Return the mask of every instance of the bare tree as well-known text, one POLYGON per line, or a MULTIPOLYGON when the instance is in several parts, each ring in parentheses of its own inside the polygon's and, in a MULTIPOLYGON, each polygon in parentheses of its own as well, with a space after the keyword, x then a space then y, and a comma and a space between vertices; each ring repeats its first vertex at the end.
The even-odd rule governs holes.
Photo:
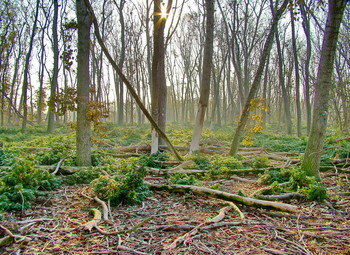
MULTIPOLYGON (((58 80, 59 64, 58 62, 59 58, 58 37, 58 31, 57 33, 58 25, 58 0, 53 0, 54 4, 54 11, 52 27, 53 51, 54 60, 53 65, 52 77, 50 91, 50 97, 51 101, 54 97, 55 99, 56 92, 58 88, 58 80)), ((55 111, 53 102, 49 104, 48 111, 48 119, 47 132, 51 134, 54 130, 54 118, 55 116, 54 111, 55 111)))
POLYGON ((192 139, 190 147, 190 153, 198 151, 200 139, 203 127, 204 120, 206 109, 207 111, 210 89, 210 83, 212 70, 213 54, 213 48, 214 26, 214 1, 207 0, 205 1, 206 17, 206 29, 203 61, 202 68, 202 75, 201 80, 200 95, 198 107, 192 139))
POLYGON ((335 57, 339 31, 340 26, 343 16, 347 1, 345 0, 328 0, 328 14, 322 46, 321 55, 315 86, 315 95, 313 113, 311 129, 306 148, 304 157, 301 168, 310 176, 314 176, 318 179, 320 179, 319 170, 321 156, 323 149, 324 140, 327 124, 329 102, 332 85, 332 75, 334 67, 334 61, 335 57))
POLYGON ((245 126, 246 126, 251 109, 251 102, 256 95, 257 91, 258 91, 262 75, 265 67, 266 61, 270 52, 273 42, 274 35, 278 22, 285 10, 289 0, 284 0, 280 8, 274 13, 272 22, 270 26, 269 32, 265 42, 263 50, 260 57, 259 65, 245 104, 237 127, 235 133, 231 146, 230 151, 228 155, 235 156, 238 150, 242 135, 243 135, 245 126))
POLYGON ((32 31, 29 43, 29 47, 26 55, 24 71, 24 75, 22 89, 22 97, 23 113, 22 130, 21 128, 22 134, 26 132, 27 123, 28 119, 28 108, 27 101, 28 83, 28 79, 30 63, 30 59, 33 47, 34 38, 36 33, 38 16, 39 12, 39 6, 41 1, 37 0, 36 3, 35 15, 33 24, 32 31))

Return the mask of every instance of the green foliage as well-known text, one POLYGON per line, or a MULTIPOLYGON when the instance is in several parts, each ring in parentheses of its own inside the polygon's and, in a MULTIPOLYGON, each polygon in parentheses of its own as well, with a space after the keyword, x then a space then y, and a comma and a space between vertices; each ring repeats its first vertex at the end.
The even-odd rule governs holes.
POLYGON ((211 158, 210 163, 213 169, 218 169, 222 167, 226 167, 229 169, 235 169, 242 168, 243 166, 241 162, 237 159, 234 157, 229 156, 225 157, 220 155, 215 155, 211 158))
POLYGON ((269 170, 264 173, 260 178, 260 182, 271 185, 271 189, 269 189, 269 192, 281 193, 282 192, 292 192, 290 191, 298 192, 303 194, 310 200, 322 201, 327 198, 326 190, 321 182, 316 181, 315 177, 311 177, 306 175, 306 174, 301 168, 294 168, 285 169, 281 171, 273 170, 269 170), (284 183, 289 184, 281 186, 280 183, 284 183))
POLYGON ((10 166, 14 164, 15 158, 17 155, 16 150, 5 148, 4 149, 0 149, 0 166, 10 166))
POLYGON ((263 156, 258 156, 260 157, 256 157, 253 163, 253 168, 262 168, 269 167, 271 164, 270 160, 267 157, 263 156))
POLYGON ((65 183, 70 185, 77 184, 88 184, 92 181, 100 176, 101 174, 100 168, 96 169, 95 167, 91 167, 91 168, 84 169, 77 172, 71 175, 66 176, 63 181, 65 183))
POLYGON ((290 171, 289 171, 285 169, 278 170, 273 169, 269 170, 266 170, 264 174, 261 176, 259 180, 262 184, 269 185, 275 182, 279 183, 283 183, 289 181, 291 174, 290 176, 290 171))
POLYGON ((139 159, 140 164, 146 167, 150 167, 157 168, 162 167, 161 163, 159 162, 165 162, 169 157, 167 154, 163 153, 159 152, 153 154, 147 155, 146 154, 141 156, 139 159))
POLYGON ((182 173, 176 173, 171 175, 169 181, 173 184, 190 185, 196 185, 198 184, 198 180, 195 175, 189 175, 182 173))
MULTIPOLYGON (((57 163, 63 158, 72 155, 74 155, 74 142, 73 137, 72 137, 65 135, 53 135, 45 138, 45 143, 44 141, 40 142, 43 144, 44 143, 46 147, 53 148, 50 150, 40 150, 35 153, 35 160, 41 165, 51 165, 57 163)), ((68 160, 64 165, 68 165, 68 160)), ((75 161, 70 163, 75 164, 75 161)))
POLYGON ((98 197, 105 200, 110 200, 112 205, 123 204, 134 204, 141 203, 147 196, 151 194, 147 185, 143 181, 146 172, 144 166, 140 164, 140 161, 134 160, 122 160, 119 166, 112 166, 114 174, 112 175, 101 175, 96 179, 91 182, 91 186, 98 197))
POLYGON ((211 166, 210 161, 208 157, 200 156, 199 157, 198 153, 195 153, 191 155, 185 157, 186 160, 193 160, 195 163, 196 164, 192 167, 195 169, 207 170, 211 169, 211 166))
POLYGON ((35 161, 31 158, 19 158, 15 163, 10 170, 3 171, 0 177, 0 210, 8 210, 13 209, 17 210, 24 209, 30 206, 32 200, 39 196, 47 194, 43 191, 51 190, 59 187, 61 183, 61 180, 52 175, 47 171, 35 168, 34 163, 35 161))
POLYGON ((295 135, 278 134, 262 133, 258 133, 254 135, 253 144, 258 147, 263 147, 267 149, 272 151, 295 152, 304 151, 306 146, 307 141, 307 137, 299 137, 295 135))
POLYGON ((219 190, 221 185, 219 183, 215 183, 217 184, 214 184, 209 187, 210 189, 219 190))

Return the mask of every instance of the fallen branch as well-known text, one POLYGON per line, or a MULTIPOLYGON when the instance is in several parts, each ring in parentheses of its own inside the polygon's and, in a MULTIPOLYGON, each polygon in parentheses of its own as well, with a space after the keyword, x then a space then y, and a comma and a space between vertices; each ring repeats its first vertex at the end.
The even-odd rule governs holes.
POLYGON ((85 223, 80 227, 82 227, 90 233, 93 228, 98 229, 99 229, 97 225, 101 220, 101 212, 97 209, 92 209, 90 210, 93 214, 93 218, 92 220, 85 223))
POLYGON ((200 228, 204 226, 205 225, 212 223, 217 223, 224 219, 225 216, 228 210, 229 211, 231 209, 231 205, 220 209, 219 214, 216 216, 210 219, 209 219, 202 223, 198 225, 191 230, 185 234, 181 236, 176 239, 167 247, 164 249, 175 249, 177 246, 178 245, 182 243, 191 236, 196 234, 200 228))
POLYGON ((263 200, 240 196, 238 195, 225 192, 202 187, 187 185, 162 185, 147 183, 151 188, 155 190, 166 190, 174 192, 192 192, 196 194, 222 199, 224 200, 255 207, 260 208, 270 209, 287 212, 291 212, 295 213, 298 212, 298 207, 293 205, 263 200))
POLYGON ((103 214, 103 220, 109 220, 108 213, 109 215, 109 211, 107 206, 106 203, 97 197, 94 197, 94 200, 101 205, 103 213, 102 216, 103 214))
POLYGON ((95 228, 102 234, 107 235, 114 235, 125 234, 130 233, 135 231, 147 223, 151 220, 153 219, 152 215, 151 217, 147 218, 136 225, 129 229, 113 232, 108 232, 104 231, 98 227, 95 228))
POLYGON ((255 195, 256 198, 271 201, 283 201, 293 199, 301 198, 306 197, 300 193, 295 192, 291 192, 291 193, 280 194, 276 195, 255 195))
POLYGON ((60 168, 65 159, 66 159, 70 156, 65 156, 67 157, 62 158, 58 163, 55 169, 51 174, 53 175, 57 175, 56 174, 60 168))
POLYGON ((230 177, 230 179, 235 180, 239 182, 250 183, 254 183, 258 182, 256 180, 252 180, 248 179, 235 176, 231 176, 233 177, 230 177))
POLYGON ((27 237, 19 235, 14 235, 11 231, 4 227, 5 226, 0 225, 0 231, 3 232, 6 236, 0 239, 0 247, 2 247, 8 244, 13 243, 18 243, 26 241, 30 241, 31 239, 27 237))

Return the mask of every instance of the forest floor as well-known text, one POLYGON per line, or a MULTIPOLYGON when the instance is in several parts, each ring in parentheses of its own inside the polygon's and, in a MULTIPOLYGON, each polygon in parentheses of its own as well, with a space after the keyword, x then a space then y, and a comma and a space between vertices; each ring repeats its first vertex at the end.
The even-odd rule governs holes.
MULTIPOLYGON (((140 205, 111 207, 109 221, 101 221, 98 225, 102 231, 94 229, 90 232, 80 228, 81 224, 91 220, 90 209, 101 207, 92 199, 93 195, 89 185, 64 185, 58 190, 50 192, 48 196, 39 198, 31 208, 22 213, 7 214, 1 224, 16 234, 26 236, 29 240, 1 248, 0 254, 350 254, 350 197, 341 195, 350 190, 349 174, 334 175, 329 172, 323 174, 323 181, 329 192, 339 194, 336 200, 330 200, 321 203, 292 200, 288 203, 300 206, 299 213, 294 215, 236 204, 246 217, 242 222, 237 213, 231 209, 220 222, 204 224, 207 220, 217 216, 223 205, 221 200, 190 194, 176 194, 163 191, 156 191, 140 205), (200 224, 198 230, 187 237, 173 249, 165 249, 176 239, 200 224), (129 233, 114 235, 106 234, 130 228, 150 217, 153 218, 139 228, 129 233), (343 185, 337 185, 341 178, 343 185)), ((240 191, 248 195, 262 187, 257 182, 251 183, 240 182, 233 179, 211 181, 205 185, 220 184, 220 190, 235 193, 240 191)), ((147 182, 162 183, 166 182, 164 178, 149 176, 147 182)))

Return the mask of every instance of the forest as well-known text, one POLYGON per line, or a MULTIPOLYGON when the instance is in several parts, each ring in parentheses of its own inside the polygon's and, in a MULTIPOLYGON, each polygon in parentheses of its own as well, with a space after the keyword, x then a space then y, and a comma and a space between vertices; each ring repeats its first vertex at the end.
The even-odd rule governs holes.
POLYGON ((347 0, 61 0, 0 0, 0 254, 7 254, 322 254, 350 254, 350 4, 347 0))

